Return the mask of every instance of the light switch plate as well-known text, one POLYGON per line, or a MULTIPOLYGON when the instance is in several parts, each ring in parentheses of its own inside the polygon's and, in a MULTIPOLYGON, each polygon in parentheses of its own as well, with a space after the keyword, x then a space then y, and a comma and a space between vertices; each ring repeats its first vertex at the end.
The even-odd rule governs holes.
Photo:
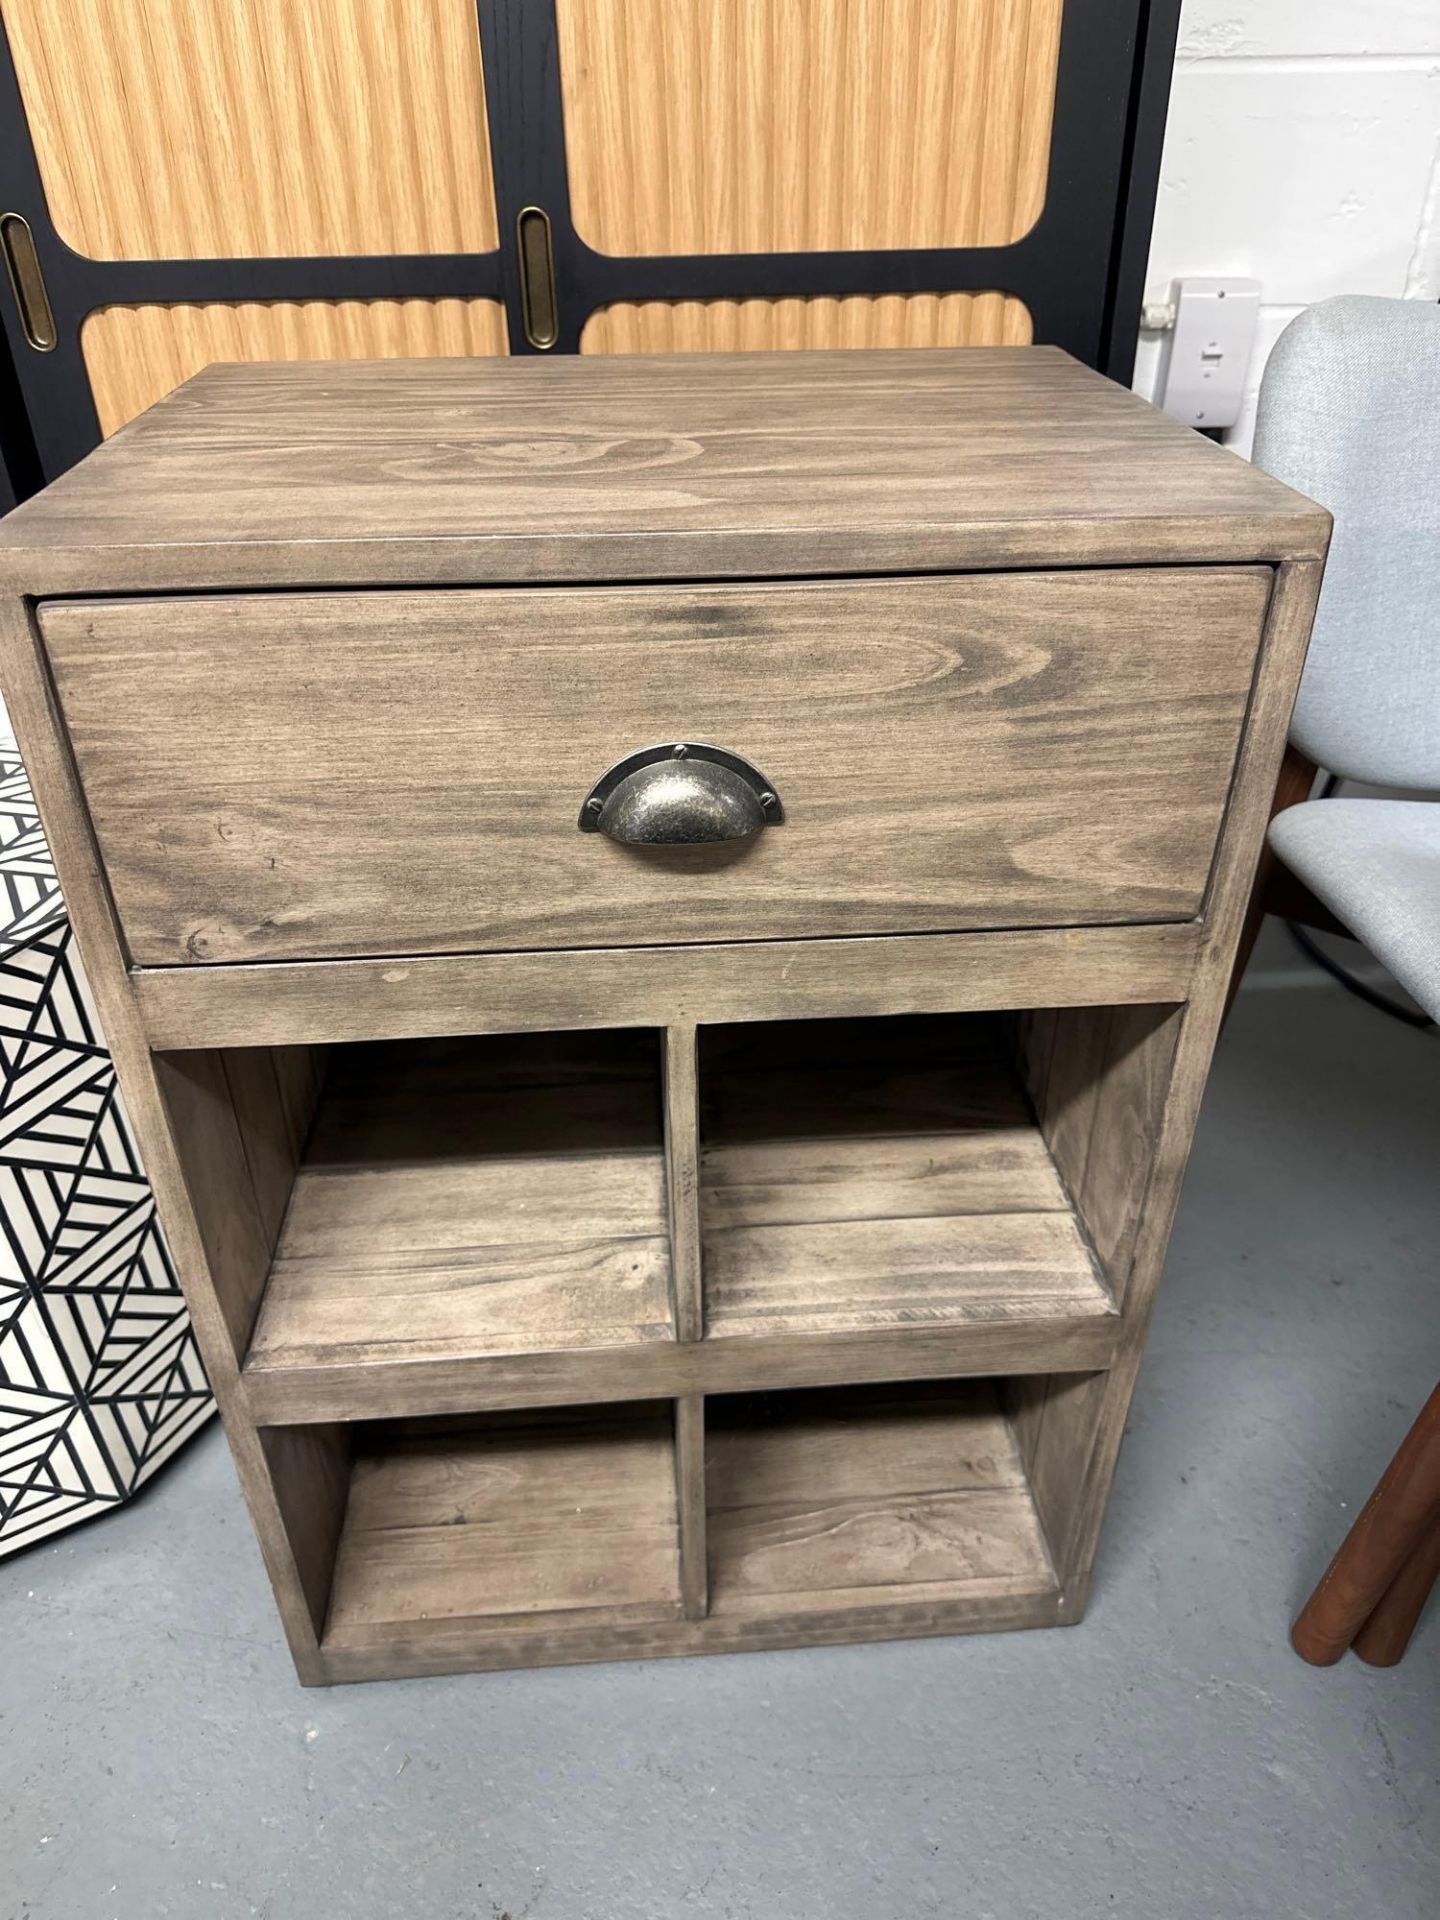
POLYGON ((1261 287, 1258 280, 1234 277, 1191 277, 1173 283, 1175 321, 1160 392, 1160 403, 1164 410, 1188 425, 1209 430, 1231 426, 1239 418, 1258 317, 1261 287))

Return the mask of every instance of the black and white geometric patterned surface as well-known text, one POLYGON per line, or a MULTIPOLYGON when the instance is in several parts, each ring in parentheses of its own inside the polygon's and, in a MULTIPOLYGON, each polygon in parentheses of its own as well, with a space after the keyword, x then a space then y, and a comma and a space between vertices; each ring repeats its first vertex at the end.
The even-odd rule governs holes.
POLYGON ((94 1012, 30 789, 12 737, 0 726, 0 1558, 124 1500, 204 1424, 214 1409, 190 1324, 94 1012))

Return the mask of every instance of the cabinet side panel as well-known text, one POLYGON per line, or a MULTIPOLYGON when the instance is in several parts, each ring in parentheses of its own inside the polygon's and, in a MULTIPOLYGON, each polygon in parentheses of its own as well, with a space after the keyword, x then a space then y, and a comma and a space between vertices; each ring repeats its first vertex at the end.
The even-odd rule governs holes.
POLYGON ((1153 1173, 1134 1241, 1121 1344, 1096 1409, 1083 1475, 1071 1496, 1070 1570, 1079 1584, 1087 1578, 1106 1504, 1224 1006, 1239 935, 1266 826, 1323 573, 1323 560, 1296 560, 1279 566, 1267 620, 1260 666, 1224 827, 1191 999, 1175 1019, 1173 1062, 1154 1149, 1153 1173))
POLYGON ((259 1437, 316 1639, 323 1634, 337 1549, 343 1525, 350 1482, 351 1456, 350 1430, 342 1425, 261 1429, 259 1437))
POLYGON ((1138 1225, 1152 1170, 1179 1030, 1179 1009, 1172 1005, 1054 1009, 1035 1036, 1045 1055, 1030 1058, 1029 1083, 1038 1088, 1037 1109, 1045 1139, 1118 1304, 1123 1304, 1138 1225))
MULTIPOLYGON (((103 1032, 116 1067, 137 1142, 177 1270, 298 1672, 306 1682, 323 1678, 313 1620, 258 1435, 245 1410, 238 1377, 235 1335, 215 1283, 205 1239, 127 971, 124 952, 83 799, 28 608, 18 596, 0 597, 0 683, 35 795, 103 1032)), ((240 1209, 235 1248, 245 1261, 255 1261, 264 1242, 240 1209)), ((196 1096, 202 1113, 208 1101, 234 1116, 227 1098, 220 1104, 212 1071, 207 1094, 196 1096)))
MULTIPOLYGON (((266 1212, 272 1213, 279 1196, 272 1156, 258 1161, 265 1204, 259 1199, 224 1053, 210 1049, 154 1057, 154 1071, 204 1247, 207 1267, 237 1363, 244 1356, 269 1271, 274 1235, 267 1231, 266 1212)), ((239 1075, 245 1104, 254 1106, 249 1069, 239 1075)), ((249 1124, 252 1136, 259 1137, 252 1113, 249 1124)))

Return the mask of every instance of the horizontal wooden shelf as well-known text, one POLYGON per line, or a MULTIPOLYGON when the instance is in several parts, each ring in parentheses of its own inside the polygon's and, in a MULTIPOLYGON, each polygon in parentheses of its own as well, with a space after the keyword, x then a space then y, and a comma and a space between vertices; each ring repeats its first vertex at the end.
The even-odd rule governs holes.
POLYGON ((740 1339, 710 1338, 690 1344, 662 1341, 618 1347, 424 1361, 357 1362, 316 1367, 247 1369, 243 1377, 249 1414, 260 1425, 294 1425, 487 1410, 551 1407, 834 1384, 976 1377, 1013 1373, 1081 1374, 1110 1368, 1122 1335, 1119 1315, 1107 1312, 882 1329, 851 1333, 803 1333, 740 1339))

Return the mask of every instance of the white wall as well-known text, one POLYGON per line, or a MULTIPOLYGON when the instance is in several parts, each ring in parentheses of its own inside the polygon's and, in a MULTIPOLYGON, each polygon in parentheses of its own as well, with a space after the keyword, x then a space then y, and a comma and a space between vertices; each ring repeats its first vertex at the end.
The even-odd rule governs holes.
MULTIPOLYGON (((1172 279, 1189 274, 1237 274, 1260 280, 1263 302, 1244 415, 1226 442, 1249 452, 1255 395, 1266 355, 1287 322, 1304 306, 1341 291, 1440 299, 1440 0, 1185 0, 1147 282, 1147 300, 1166 300, 1172 279)), ((1160 336, 1142 333, 1134 385, 1154 397, 1160 336)))

